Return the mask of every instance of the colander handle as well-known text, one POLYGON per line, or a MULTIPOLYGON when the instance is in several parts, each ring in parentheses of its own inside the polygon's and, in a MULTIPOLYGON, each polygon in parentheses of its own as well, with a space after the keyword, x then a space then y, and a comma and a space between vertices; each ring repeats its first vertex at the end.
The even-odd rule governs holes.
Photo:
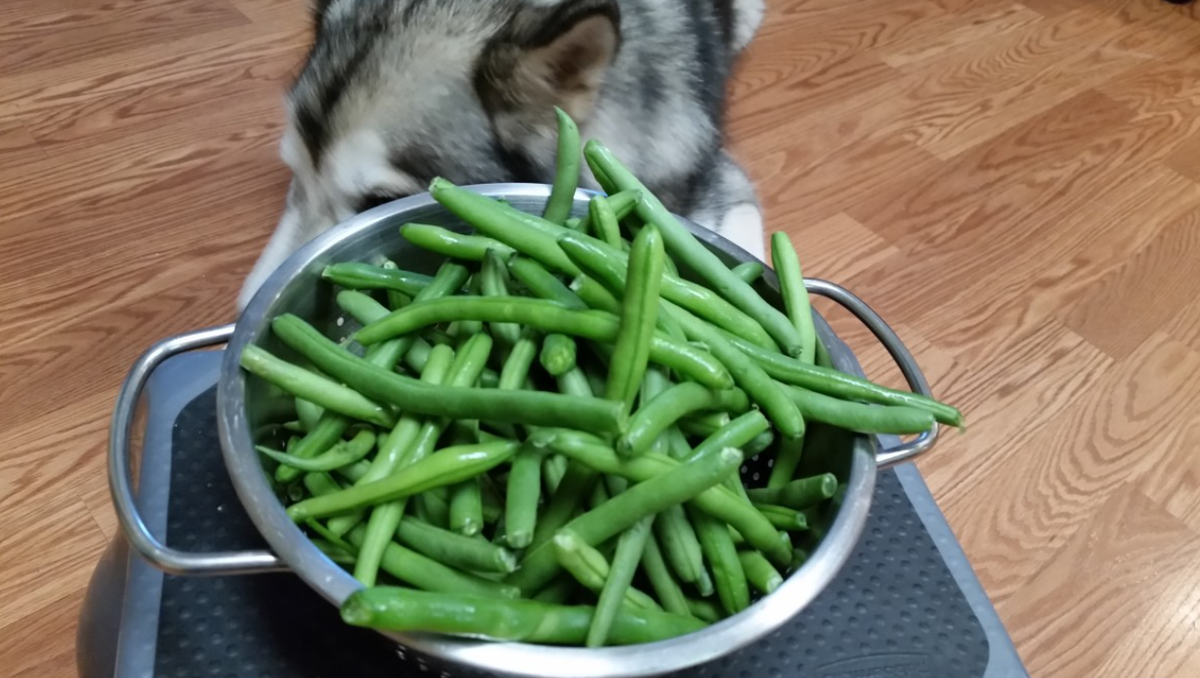
MULTIPOLYGON (((894 330, 864 301, 840 285, 821 279, 805 278, 805 286, 807 291, 830 299, 849 311, 875 335, 895 361, 912 391, 928 397, 933 397, 927 381, 915 359, 894 330)), ((912 459, 933 447, 938 437, 939 426, 936 422, 932 428, 913 439, 881 450, 876 456, 877 464, 881 469, 912 459)))
POLYGON ((110 428, 108 456, 108 468, 110 491, 120 527, 134 550, 155 567, 171 574, 184 575, 233 575, 286 570, 286 566, 275 554, 264 550, 200 553, 191 553, 169 548, 154 536, 140 515, 134 493, 130 467, 131 442, 134 416, 142 392, 154 370, 168 358, 189 351, 226 343, 233 333, 234 325, 225 325, 176 335, 158 342, 139 357, 127 375, 119 392, 110 428))

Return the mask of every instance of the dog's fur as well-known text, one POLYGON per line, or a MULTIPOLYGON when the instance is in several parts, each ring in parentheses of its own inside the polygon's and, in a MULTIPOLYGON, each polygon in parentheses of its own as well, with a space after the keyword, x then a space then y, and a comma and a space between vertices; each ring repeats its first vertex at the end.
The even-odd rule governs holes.
MULTIPOLYGON (((436 175, 458 184, 552 181, 557 131, 553 107, 559 106, 577 121, 584 139, 602 140, 670 209, 722 234, 761 258, 763 251, 762 222, 755 193, 747 176, 723 148, 722 129, 726 82, 733 60, 755 34, 763 12, 763 0, 319 0, 315 8, 315 43, 285 102, 288 123, 281 145, 283 159, 294 173, 280 224, 243 287, 238 306, 243 309, 263 281, 296 249, 331 226, 371 206, 425 190, 436 175)), ((598 188, 585 166, 583 186, 598 188)))

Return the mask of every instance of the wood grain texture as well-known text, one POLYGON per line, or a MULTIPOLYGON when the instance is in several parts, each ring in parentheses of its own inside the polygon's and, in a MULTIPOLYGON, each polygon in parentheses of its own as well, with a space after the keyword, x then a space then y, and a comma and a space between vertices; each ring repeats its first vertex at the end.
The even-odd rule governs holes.
MULTIPOLYGON (((920 466, 1031 671, 1040 677, 1187 676, 1200 674, 1200 573, 1194 566, 1200 547, 1200 8, 1142 0, 772 0, 762 32, 748 50, 730 87, 729 142, 758 185, 769 228, 792 233, 808 274, 845 283, 891 320, 922 364, 937 394, 964 409, 968 432, 948 432, 920 466)), ((232 320, 235 293, 277 220, 289 176, 277 158, 282 92, 304 57, 310 22, 304 0, 8 0, 0 4, 0 302, 5 341, 0 348, 0 659, 5 676, 70 676, 74 669, 74 625, 90 571, 116 530, 103 469, 106 428, 118 384, 138 352, 168 334, 232 320)), ((900 386, 899 373, 866 330, 825 301, 816 301, 874 379, 900 386)))

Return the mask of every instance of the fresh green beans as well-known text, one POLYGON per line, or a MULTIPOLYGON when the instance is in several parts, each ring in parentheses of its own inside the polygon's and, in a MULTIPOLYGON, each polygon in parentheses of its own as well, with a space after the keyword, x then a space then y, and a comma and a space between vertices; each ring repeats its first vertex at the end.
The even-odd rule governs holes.
POLYGON ((596 196, 589 201, 589 225, 596 233, 597 237, 613 247, 620 248, 622 241, 618 220, 608 200, 603 196, 596 196))
POLYGON ((538 349, 537 342, 532 332, 526 331, 513 346, 502 368, 497 386, 498 390, 517 390, 523 386, 527 378, 538 349))
MULTIPOLYGON (((485 254, 480 275, 482 292, 487 297, 508 297, 507 283, 506 279, 507 269, 500 257, 495 251, 490 251, 485 254)), ((492 332, 509 346, 513 345, 520 339, 521 327, 510 323, 494 322, 491 325, 492 332)))
MULTIPOLYGON (((774 342, 762 327, 751 318, 710 290, 672 275, 663 275, 661 293, 663 298, 689 310, 713 324, 768 350, 776 348, 774 342)), ((625 287, 628 255, 602 241, 582 234, 568 233, 559 237, 558 244, 570 259, 587 274, 594 277, 611 292, 616 293, 625 287)))
POLYGON ((326 280, 348 289, 363 290, 386 289, 394 290, 410 296, 416 296, 433 281, 429 276, 356 262, 343 262, 329 265, 322 270, 322 277, 326 280))
POLYGON ((400 228, 400 235, 413 244, 426 250, 460 260, 481 262, 489 249, 495 252, 505 261, 510 260, 515 254, 515 250, 497 240, 484 236, 460 233, 438 226, 415 223, 407 223, 400 228))
POLYGON ((745 575, 750 584, 762 594, 768 595, 774 592, 783 582, 783 578, 770 562, 758 552, 744 550, 737 553, 745 575))
POLYGON ((541 467, 544 455, 542 451, 531 446, 525 446, 515 456, 509 475, 506 496, 507 505, 505 513, 506 525, 505 534, 507 542, 512 548, 523 549, 532 542, 536 526, 541 484, 541 467))
POLYGON ((568 336, 560 333, 549 333, 543 340, 541 351, 539 355, 539 361, 543 368, 550 374, 557 377, 567 373, 575 367, 577 355, 576 342, 568 336))
POLYGON ((960 427, 964 424, 961 412, 955 408, 919 394, 891 389, 828 367, 804 364, 797 360, 769 352, 731 335, 725 335, 729 342, 746 354, 774 379, 846 401, 860 401, 883 405, 909 406, 931 412, 937 421, 950 426, 960 427))
POLYGON ((452 487, 449 508, 448 520, 452 530, 466 536, 472 536, 478 534, 483 526, 483 519, 481 489, 478 478, 472 477, 452 487))
POLYGON ((396 536, 404 545, 430 558, 461 570, 483 573, 506 574, 513 572, 517 566, 517 558, 512 552, 481 539, 468 537, 410 518, 405 518, 398 526, 396 536))
POLYGON ((907 406, 889 405, 869 405, 841 400, 799 387, 786 387, 785 391, 806 418, 826 423, 847 430, 871 434, 913 434, 927 431, 935 425, 935 415, 926 409, 907 406))
POLYGON ((774 232, 771 239, 772 260, 779 284, 787 316, 795 328, 799 338, 800 352, 796 357, 802 362, 812 364, 815 359, 816 336, 808 294, 804 284, 800 263, 792 242, 785 232, 774 232))
POLYGON ((794 327, 785 315, 773 307, 723 264, 717 256, 700 243, 624 165, 598 140, 590 140, 585 147, 584 154, 594 173, 599 169, 619 190, 638 189, 643 191, 642 199, 638 202, 637 211, 643 220, 658 227, 662 234, 666 248, 680 262, 693 270, 718 293, 757 321, 774 338, 787 354, 794 356, 801 350, 799 338, 794 327))
POLYGON ((482 444, 456 446, 443 449, 408 467, 405 473, 345 489, 333 494, 307 499, 292 505, 287 510, 288 516, 297 521, 333 515, 423 492, 436 487, 452 485, 491 469, 514 455, 520 444, 513 442, 497 442, 482 444))
MULTIPOLYGON (((578 270, 562 251, 555 241, 555 236, 530 225, 530 217, 479 194, 456 186, 440 176, 434 179, 429 188, 430 193, 435 200, 479 231, 508 245, 520 253, 528 256, 554 270, 577 274, 578 270)), ((553 229, 564 229, 549 222, 544 222, 553 229)))
POLYGON ((367 429, 358 432, 351 441, 339 441, 326 452, 314 458, 309 459, 277 451, 260 445, 255 447, 259 452, 281 463, 307 472, 322 471, 330 471, 353 463, 365 457, 375 446, 375 435, 371 430, 367 429))
MULTIPOLYGON (((726 448, 718 453, 694 459, 665 474, 634 485, 624 492, 586 513, 568 522, 565 528, 571 530, 586 543, 598 544, 626 530, 643 518, 660 512, 669 506, 687 501, 718 483, 741 463, 741 454, 736 450, 726 448)), ((528 552, 519 569, 505 580, 526 592, 535 591, 549 581, 558 570, 552 547, 543 544, 528 552)))
MULTIPOLYGON (((472 594, 493 599, 513 599, 519 597, 519 591, 508 585, 458 571, 422 554, 389 541, 386 545, 381 562, 380 568, 399 580, 428 591, 449 594, 472 594)), ((358 548, 365 538, 366 528, 360 525, 351 530, 347 537, 348 541, 358 548)))
POLYGON ((374 366, 338 347, 298 317, 286 313, 272 322, 273 331, 285 343, 323 370, 366 394, 372 394, 409 412, 459 419, 479 419, 544 426, 563 426, 580 430, 615 433, 623 429, 626 420, 619 404, 596 398, 588 399, 541 392, 503 392, 498 390, 450 387, 433 387, 374 366))
MULTIPOLYGON (((646 455, 623 460, 611 448, 573 434, 550 430, 536 432, 532 439, 535 444, 543 444, 566 456, 599 472, 624 477, 638 483, 634 489, 644 486, 648 481, 662 479, 681 468, 681 462, 665 457, 646 455)), ((738 530, 752 546, 774 560, 784 562, 790 557, 790 546, 781 545, 777 532, 765 517, 724 486, 706 489, 691 499, 701 510, 722 520, 738 530)), ((710 457, 720 449, 709 445, 700 445, 684 465, 690 464, 698 458, 710 457)))
POLYGON ((368 399, 355 390, 278 358, 259 346, 251 344, 246 346, 241 355, 240 364, 246 370, 297 397, 306 399, 330 411, 381 426, 390 427, 395 423, 395 416, 381 405, 368 399))
POLYGON ((693 382, 685 382, 671 387, 640 408, 631 418, 627 431, 617 441, 617 451, 627 455, 637 455, 646 452, 658 437, 678 420, 689 413, 705 409, 716 409, 735 412, 745 412, 750 405, 745 393, 739 389, 713 391, 693 382))
POLYGON ((588 306, 561 281, 537 262, 524 257, 514 257, 508 264, 509 273, 537 297, 546 300, 556 302, 567 308, 574 310, 587 310, 588 306))
POLYGON ((837 478, 831 472, 795 480, 775 488, 757 488, 748 490, 748 496, 752 501, 764 504, 775 504, 801 511, 811 508, 834 496, 838 486, 837 478))
POLYGON ((747 284, 752 284, 762 277, 764 270, 762 264, 756 261, 747 261, 732 268, 731 271, 747 284))
MULTIPOLYGON (((530 600, 505 600, 461 594, 434 594, 395 587, 376 587, 355 591, 341 605, 341 617, 349 625, 394 631, 420 631, 498 640, 557 645, 583 645, 594 614, 593 607, 552 605, 530 600)), ((660 641, 694 632, 705 627, 706 623, 693 617, 623 606, 615 615, 607 640, 611 645, 628 645, 660 641)))
POLYGON ((556 165, 556 171, 550 194, 543 213, 543 219, 561 225, 570 215, 579 179, 581 164, 581 142, 578 128, 574 121, 563 110, 555 108, 558 126, 556 165))
POLYGON ((654 513, 640 520, 620 535, 610 569, 599 596, 595 611, 585 642, 587 647, 600 647, 606 644, 608 636, 622 603, 626 598, 632 581, 642 557, 646 543, 650 536, 654 517, 654 513))
POLYGON ((704 322, 685 310, 664 301, 664 310, 679 322, 690 339, 704 343, 729 370, 735 382, 767 413, 775 427, 786 437, 798 438, 803 435, 805 427, 798 408, 781 386, 773 380, 754 362, 725 339, 718 329, 704 322))
POLYGON ((787 507, 756 503, 753 506, 761 513, 776 527, 782 530, 794 531, 807 529, 808 525, 805 515, 799 511, 787 507))
MULTIPOLYGON (((561 566, 579 583, 594 593, 600 594, 611 574, 611 569, 607 560, 599 551, 585 543, 569 531, 560 531, 553 539, 556 556, 561 566)), ((636 608, 659 610, 663 609, 650 596, 632 587, 627 587, 623 595, 623 602, 636 608)))
MULTIPOLYGON (((361 329, 355 336, 361 343, 370 344, 404 334, 432 324, 467 319, 491 322, 512 322, 550 332, 556 332, 612 344, 617 340, 620 322, 616 316, 599 311, 574 311, 547 300, 511 297, 507 298, 448 298, 415 303, 361 329)), ((727 388, 732 385, 732 378, 725 366, 710 354, 656 333, 651 339, 650 359, 712 388, 727 388)))
POLYGON ((710 565, 717 594, 726 612, 734 615, 750 605, 749 587, 733 541, 726 524, 692 507, 689 512, 704 554, 710 565))
MULTIPOLYGON (((661 550, 655 537, 651 536, 646 542, 642 557, 642 565, 653 589, 659 600, 663 609, 672 613, 684 615, 690 614, 686 598, 682 590, 669 571, 661 550)), ((666 514, 660 514, 660 518, 655 520, 656 524, 661 521, 661 516, 666 514)))
POLYGON ((622 306, 618 333, 608 375, 606 398, 623 404, 627 412, 632 410, 637 392, 641 385, 648 365, 657 322, 664 255, 661 239, 653 226, 647 226, 635 239, 630 253, 627 279, 622 306))

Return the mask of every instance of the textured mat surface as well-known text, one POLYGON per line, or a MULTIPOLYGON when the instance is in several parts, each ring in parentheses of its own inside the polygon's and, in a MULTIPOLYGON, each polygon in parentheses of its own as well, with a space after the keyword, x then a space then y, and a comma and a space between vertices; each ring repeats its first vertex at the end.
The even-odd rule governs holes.
MULTIPOLYGON (((810 607, 776 633, 713 664, 674 674, 680 678, 756 678, 761 677, 850 678, 973 678, 984 675, 990 653, 987 638, 892 471, 880 472, 872 509, 862 542, 836 581, 810 607)), ((292 575, 276 574, 225 578, 165 577, 155 662, 156 678, 368 678, 440 673, 415 658, 406 658, 386 638, 342 625, 334 608, 292 575)), ((265 546, 240 506, 224 468, 215 436, 215 392, 209 389, 184 408, 174 425, 167 541, 172 546, 194 552, 265 546)))

